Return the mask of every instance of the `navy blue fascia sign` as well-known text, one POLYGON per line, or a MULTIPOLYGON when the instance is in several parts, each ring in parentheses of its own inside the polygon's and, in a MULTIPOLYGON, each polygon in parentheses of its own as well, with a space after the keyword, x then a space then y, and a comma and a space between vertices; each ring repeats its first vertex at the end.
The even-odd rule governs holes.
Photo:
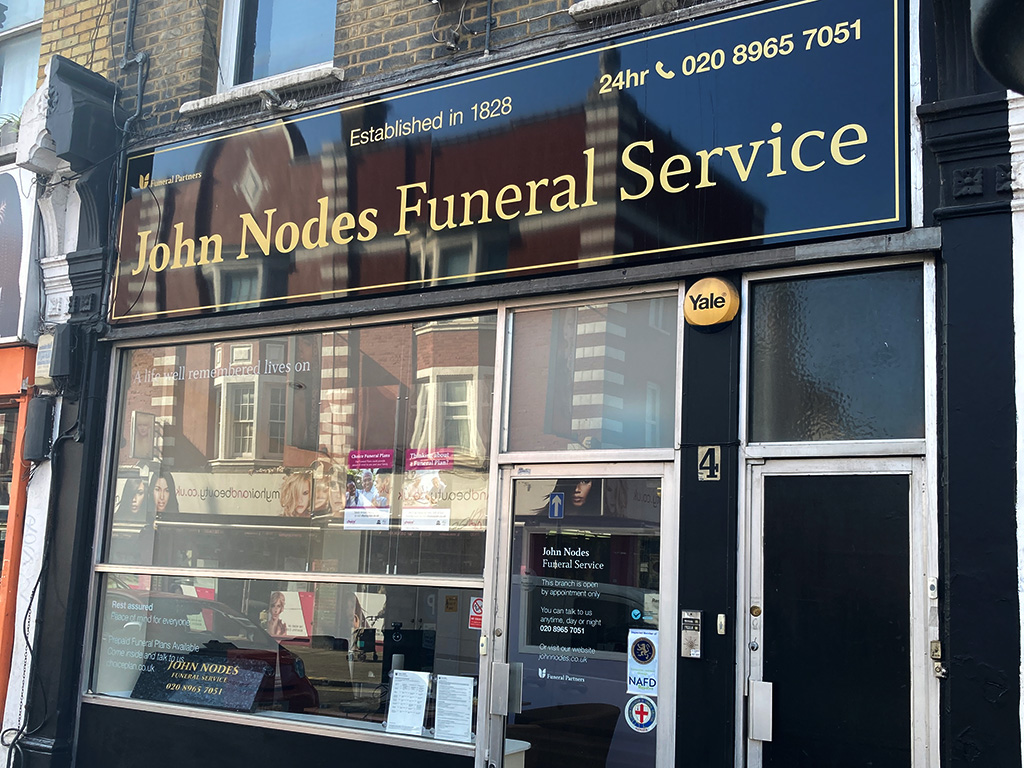
POLYGON ((798 0, 766 3, 410 89, 167 146, 133 156, 128 165, 112 321, 127 322, 429 288, 574 270, 593 265, 683 260, 718 252, 907 228, 904 6, 903 0, 798 0))

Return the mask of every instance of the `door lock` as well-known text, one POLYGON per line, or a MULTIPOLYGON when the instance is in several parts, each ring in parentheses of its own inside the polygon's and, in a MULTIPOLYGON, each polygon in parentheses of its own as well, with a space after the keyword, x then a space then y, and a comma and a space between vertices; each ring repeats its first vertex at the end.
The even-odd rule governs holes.
POLYGON ((748 646, 751 651, 757 651, 759 648, 759 644, 755 641, 750 641, 749 645, 748 646))
POLYGON ((755 617, 759 617, 762 612, 761 606, 755 605, 750 607, 750 612, 751 616, 755 617))

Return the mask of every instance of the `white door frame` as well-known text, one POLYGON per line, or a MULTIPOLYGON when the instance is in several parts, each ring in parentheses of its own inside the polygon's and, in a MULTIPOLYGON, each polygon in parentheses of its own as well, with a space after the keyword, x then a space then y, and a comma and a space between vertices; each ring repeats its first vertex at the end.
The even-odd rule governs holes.
POLYGON ((485 614, 483 640, 487 647, 487 660, 481 669, 481 677, 487 677, 486 698, 482 693, 478 706, 478 722, 483 725, 481 738, 487 747, 477 751, 476 768, 499 768, 504 750, 505 716, 491 713, 501 703, 491 701, 507 695, 508 637, 512 539, 513 535, 512 484, 513 479, 556 479, 576 476, 602 478, 661 477, 661 489, 659 651, 658 669, 659 673, 658 720, 663 726, 655 729, 657 767, 672 768, 675 754, 674 732, 678 644, 676 616, 678 612, 678 516, 679 493, 674 462, 661 462, 637 462, 538 464, 520 464, 505 466, 500 469, 497 505, 499 526, 491 532, 497 546, 493 556, 485 565, 485 603, 494 607, 485 614))
POLYGON ((910 479, 909 537, 910 583, 911 762, 912 768, 930 768, 938 763, 939 681, 934 673, 929 644, 938 638, 938 580, 937 529, 929 514, 927 468, 924 458, 889 456, 870 458, 814 458, 749 460, 745 470, 746 491, 740 524, 740 574, 738 579, 737 706, 736 712, 737 732, 736 764, 738 768, 762 768, 762 742, 748 738, 748 696, 751 682, 762 682, 761 654, 749 651, 750 642, 761 644, 761 626, 749 612, 751 605, 762 605, 762 535, 765 476, 813 476, 847 474, 905 475, 910 479))

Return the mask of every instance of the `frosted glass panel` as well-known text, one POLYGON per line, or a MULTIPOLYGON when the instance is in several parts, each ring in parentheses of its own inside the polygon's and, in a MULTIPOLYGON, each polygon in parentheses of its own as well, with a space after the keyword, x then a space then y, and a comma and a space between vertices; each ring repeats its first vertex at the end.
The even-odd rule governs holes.
POLYGON ((750 432, 752 441, 844 440, 924 437, 923 308, 921 268, 913 268, 756 283, 751 292, 751 319, 750 432))

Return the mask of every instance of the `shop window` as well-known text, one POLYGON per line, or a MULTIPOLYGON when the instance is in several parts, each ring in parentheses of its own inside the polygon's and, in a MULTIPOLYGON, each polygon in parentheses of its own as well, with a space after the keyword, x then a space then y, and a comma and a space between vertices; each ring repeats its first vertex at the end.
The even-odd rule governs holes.
POLYGON ((11 116, 19 116, 25 103, 36 88, 41 42, 41 27, 43 12, 43 0, 22 0, 15 2, 0 3, 0 8, 7 6, 5 11, 0 12, 0 88, 0 122, 11 116))
POLYGON ((751 284, 749 428, 751 442, 920 438, 924 436, 923 272, 919 267, 866 272, 856 272, 760 282, 751 284))
POLYGON ((337 723, 359 729, 471 743, 479 664, 479 630, 470 619, 471 604, 482 594, 489 469, 487 462, 496 329, 493 315, 386 326, 125 350, 114 442, 129 445, 134 413, 154 414, 161 428, 150 458, 138 459, 127 446, 118 452, 105 519, 106 542, 97 569, 101 589, 100 624, 90 680, 96 695, 337 723), (389 716, 392 697, 422 687, 422 716, 416 723, 389 716), (433 715, 450 706, 464 712, 459 729, 433 715), (223 366, 216 365, 218 348, 224 347, 223 366))
POLYGON ((495 326, 493 316, 282 336, 265 343, 233 342, 254 350, 251 362, 215 367, 217 343, 199 343, 125 351, 126 376, 118 427, 125 436, 114 493, 113 520, 148 524, 139 548, 118 543, 131 529, 112 531, 111 561, 173 567, 217 567, 278 571, 322 571, 384 574, 458 571, 460 575, 482 575, 495 326), (153 413, 161 428, 150 458, 134 458, 129 447, 133 412, 153 413), (174 499, 157 510, 155 497, 131 509, 132 484, 150 486, 165 475, 174 499), (311 501, 299 503, 294 498, 295 485, 311 501))
POLYGON ((666 328, 676 328, 676 303, 656 298, 608 303, 591 303, 577 307, 516 311, 512 323, 511 380, 508 420, 508 450, 638 449, 671 447, 673 409, 662 405, 660 392, 673 392, 676 373, 676 339, 673 333, 651 333, 652 321, 666 328))
POLYGON ((18 412, 18 408, 2 408, 0 412, 0 554, 3 550, 2 545, 6 537, 7 518, 10 504, 11 488, 13 477, 13 454, 18 412))
POLYGON ((364 731, 418 736, 470 743, 476 719, 479 631, 470 627, 471 604, 482 590, 419 585, 341 584, 105 573, 100 610, 101 622, 90 689, 105 696, 255 713, 259 715, 344 724, 364 731), (422 685, 419 719, 401 718, 390 706, 399 696, 407 703, 410 689, 422 685), (462 708, 461 723, 453 723, 450 708, 462 708))
POLYGON ((231 76, 227 86, 240 84, 331 61, 334 54, 337 3, 332 0, 224 0, 224 30, 222 40, 221 67, 225 77, 231 76))

